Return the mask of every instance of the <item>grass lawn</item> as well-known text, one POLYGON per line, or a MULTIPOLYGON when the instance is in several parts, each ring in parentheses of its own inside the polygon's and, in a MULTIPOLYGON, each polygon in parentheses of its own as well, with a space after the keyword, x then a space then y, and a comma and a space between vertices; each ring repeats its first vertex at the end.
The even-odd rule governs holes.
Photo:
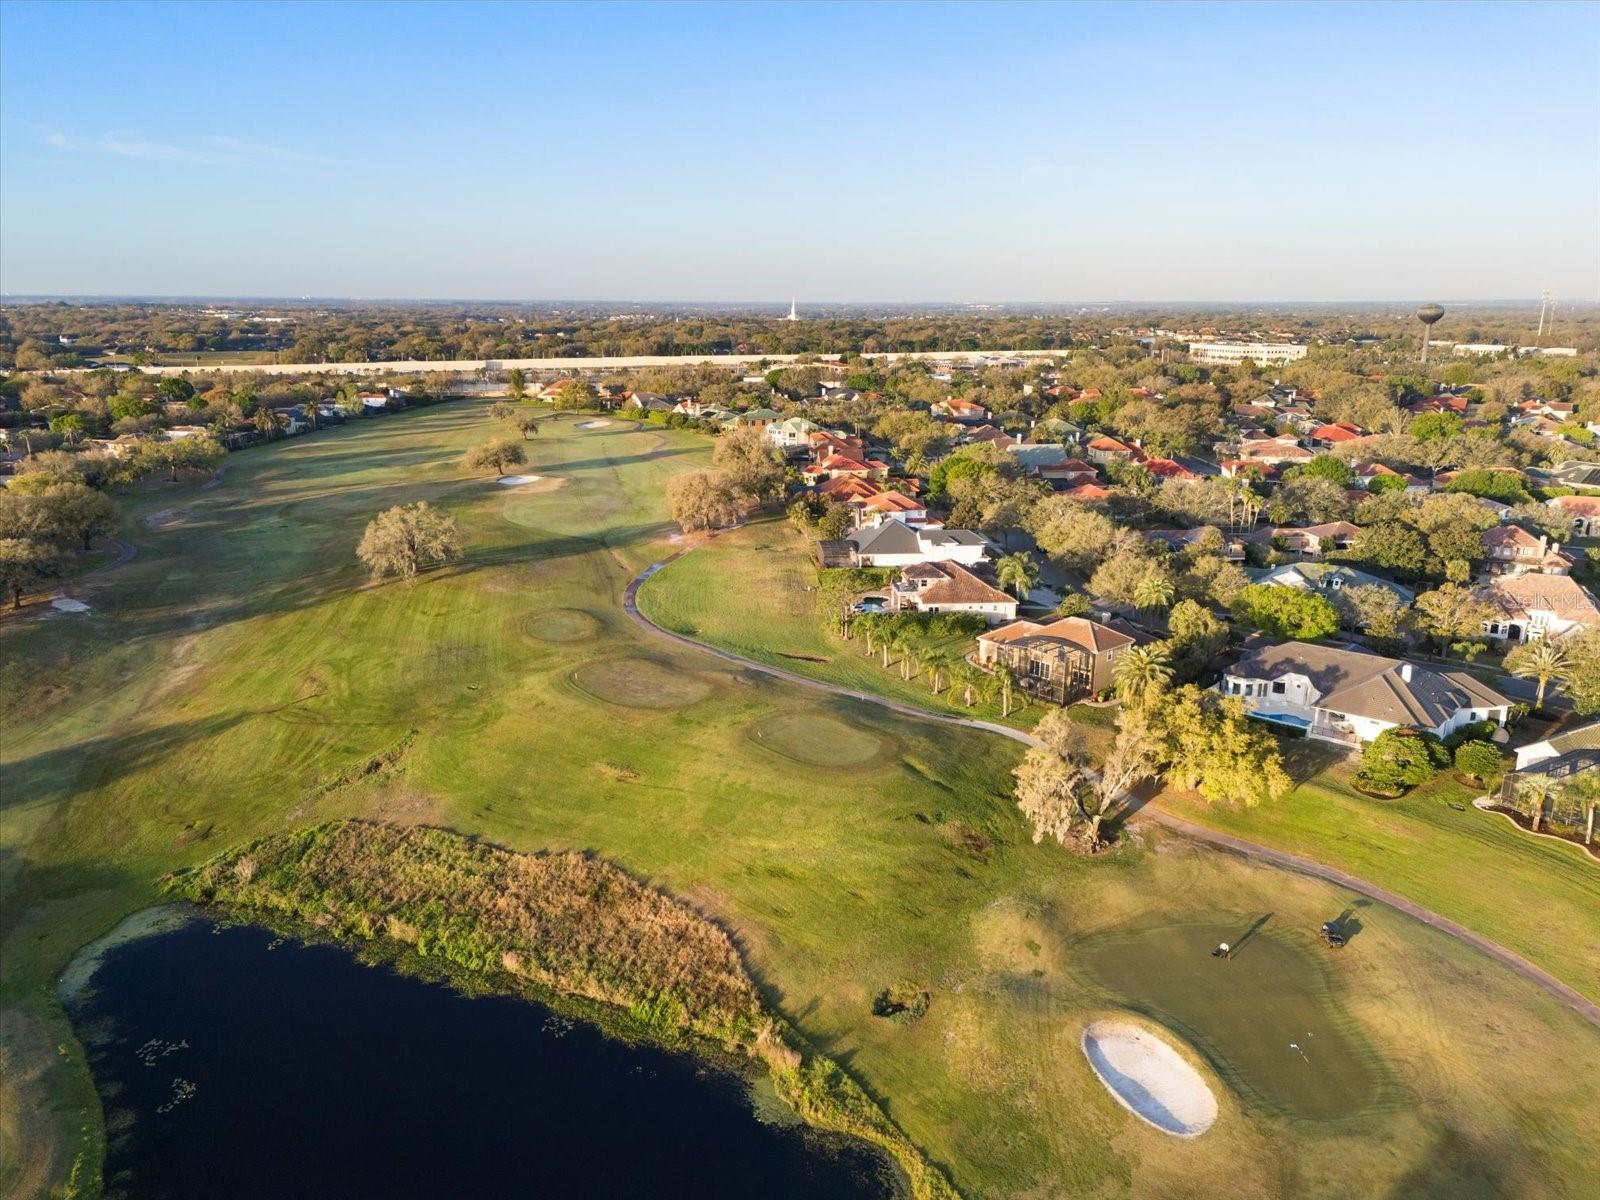
MULTIPOLYGON (((1584 1122, 1600 1102, 1600 1034, 1495 963, 1393 912, 1363 910, 1363 933, 1337 957, 1316 948, 1313 932, 1356 900, 1339 889, 1160 837, 1091 862, 1033 843, 1008 794, 1016 744, 796 688, 646 635, 621 613, 620 594, 632 575, 671 552, 660 493, 671 473, 705 465, 709 444, 697 435, 551 420, 529 444, 529 472, 559 481, 551 488, 512 489, 462 472, 460 453, 490 433, 483 402, 406 412, 236 454, 217 489, 161 488, 131 499, 122 536, 139 547, 137 558, 85 585, 90 612, 1 620, 0 1031, 7 1085, 0 1101, 0 1194, 40 1196, 79 1160, 92 1176, 102 1135, 98 1102, 52 984, 75 950, 157 898, 159 876, 257 835, 349 815, 442 825, 514 848, 594 851, 726 924, 767 1001, 859 1080, 967 1196, 1549 1196, 1578 1194, 1592 1165, 1584 1122), (1131 1117, 1102 1088, 1077 1048, 1085 1024, 1112 1011, 1171 1007, 1161 961, 1114 979, 1090 969, 1095 942, 1160 926, 1246 927, 1266 912, 1312 1019, 1342 1031, 1394 1088, 1369 1097, 1347 1088, 1336 1111, 1308 1117, 1262 1100, 1260 1086, 1223 1086, 1218 1125, 1193 1143, 1168 1138, 1131 1117), (365 521, 383 507, 422 498, 451 510, 464 528, 466 561, 412 584, 368 585, 352 554, 365 521), (903 980, 932 993, 927 1015, 907 1025, 872 1016, 872 997, 903 980)), ((1170 1011, 1224 1081, 1259 1076, 1254 1023, 1219 1029, 1170 1011)), ((787 652, 827 648, 808 610, 792 614, 787 652)), ((765 597, 733 575, 706 583, 729 601, 765 597)), ((1531 883, 1523 907, 1566 920, 1531 883)), ((892 688, 893 675, 851 659, 847 667, 892 688)), ((1271 1006, 1271 998, 1241 987, 1239 1006, 1271 1006)), ((679 566, 721 561, 697 550, 679 566)))
POLYGON ((1397 800, 1375 800, 1356 791, 1351 783, 1357 764, 1344 760, 1334 748, 1300 740, 1285 741, 1291 773, 1302 782, 1284 799, 1250 810, 1207 806, 1199 797, 1167 793, 1157 802, 1188 819, 1334 866, 1395 891, 1510 948, 1593 999, 1600 994, 1600 871, 1580 848, 1522 834, 1501 816, 1472 809, 1469 801, 1482 792, 1459 783, 1448 772, 1397 800))
MULTIPOLYGON (((864 638, 845 639, 825 629, 814 608, 815 566, 804 538, 784 519, 768 518, 721 535, 656 573, 638 592, 640 610, 663 628, 792 672, 935 711, 1030 727, 1045 711, 1038 701, 1014 708, 1009 718, 1002 718, 998 703, 979 701, 969 708, 947 689, 934 694, 925 675, 904 680, 897 656, 885 670, 880 653, 867 656, 864 638)), ((971 637, 951 637, 937 647, 953 655, 965 655, 975 647, 971 637)))

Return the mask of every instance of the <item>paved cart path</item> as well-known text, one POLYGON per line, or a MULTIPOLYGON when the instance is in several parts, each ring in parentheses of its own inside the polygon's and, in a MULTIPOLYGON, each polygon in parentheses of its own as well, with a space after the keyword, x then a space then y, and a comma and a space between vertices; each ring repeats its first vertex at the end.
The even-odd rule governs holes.
MULTIPOLYGON (((1514 952, 1453 921, 1385 889, 1325 864, 1210 829, 1145 803, 1132 819, 1155 825, 1199 843, 1343 887, 1403 913, 1490 956, 1551 995, 1595 1026, 1600 1028, 1600 1005, 1514 952)), ((809 677, 734 654, 660 627, 639 611, 637 600, 639 590, 652 575, 696 548, 690 545, 651 565, 629 582, 622 597, 626 614, 648 634, 786 682, 873 705, 915 719, 965 727, 996 734, 1029 746, 1038 744, 1027 732, 992 722, 941 714, 809 677)))

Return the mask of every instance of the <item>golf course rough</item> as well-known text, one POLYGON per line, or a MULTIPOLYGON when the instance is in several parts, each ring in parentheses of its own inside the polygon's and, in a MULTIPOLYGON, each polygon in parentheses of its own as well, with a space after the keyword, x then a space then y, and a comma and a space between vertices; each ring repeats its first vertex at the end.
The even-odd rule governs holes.
POLYGON ((1203 1078, 1174 1048, 1157 1035, 1126 1022, 1104 1021, 1088 1025, 1082 1037, 1082 1049, 1096 1075, 1122 1106, 1161 1131, 1178 1137, 1196 1137, 1208 1130, 1218 1117, 1217 1100, 1203 1078))

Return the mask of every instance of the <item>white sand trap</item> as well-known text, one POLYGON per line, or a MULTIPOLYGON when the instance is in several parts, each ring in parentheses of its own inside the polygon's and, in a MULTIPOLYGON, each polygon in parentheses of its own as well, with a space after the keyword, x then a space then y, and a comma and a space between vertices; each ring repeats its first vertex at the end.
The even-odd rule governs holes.
POLYGON ((592 420, 580 423, 576 427, 580 429, 595 429, 608 427, 613 423, 609 420, 599 419, 601 420, 592 420))
POLYGON ((1203 1078, 1173 1047, 1154 1034, 1127 1023, 1106 1021, 1093 1023, 1084 1032, 1082 1044, 1085 1055, 1103 1084, 1123 1106, 1162 1132, 1182 1137, 1196 1137, 1211 1127, 1218 1114, 1217 1101, 1203 1078))
POLYGON ((52 607, 63 612, 80 613, 89 611, 90 606, 83 601, 67 597, 58 597, 52 600, 52 607))
POLYGON ((535 475, 510 475, 500 477, 498 483, 502 486, 516 486, 540 481, 543 477, 535 475))

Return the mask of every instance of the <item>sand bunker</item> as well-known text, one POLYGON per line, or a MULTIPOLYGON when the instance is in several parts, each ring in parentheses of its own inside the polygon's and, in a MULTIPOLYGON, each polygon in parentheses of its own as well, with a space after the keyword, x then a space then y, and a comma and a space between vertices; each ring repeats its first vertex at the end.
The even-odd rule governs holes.
POLYGON ((499 478, 498 483, 502 486, 516 486, 540 481, 542 477, 535 475, 508 475, 499 478))
POLYGON ((1082 1044, 1085 1055, 1102 1083, 1124 1107, 1163 1132, 1182 1137, 1195 1137, 1212 1127, 1218 1112, 1215 1096, 1199 1074, 1175 1049, 1153 1033, 1128 1023, 1103 1021, 1091 1024, 1084 1032, 1082 1044))
POLYGON ((575 428, 584 429, 595 429, 608 427, 613 423, 609 420, 599 419, 601 420, 591 420, 577 424, 575 428))
POLYGON ((89 611, 90 606, 83 601, 67 597, 57 597, 52 602, 52 607, 63 612, 78 613, 89 611))

